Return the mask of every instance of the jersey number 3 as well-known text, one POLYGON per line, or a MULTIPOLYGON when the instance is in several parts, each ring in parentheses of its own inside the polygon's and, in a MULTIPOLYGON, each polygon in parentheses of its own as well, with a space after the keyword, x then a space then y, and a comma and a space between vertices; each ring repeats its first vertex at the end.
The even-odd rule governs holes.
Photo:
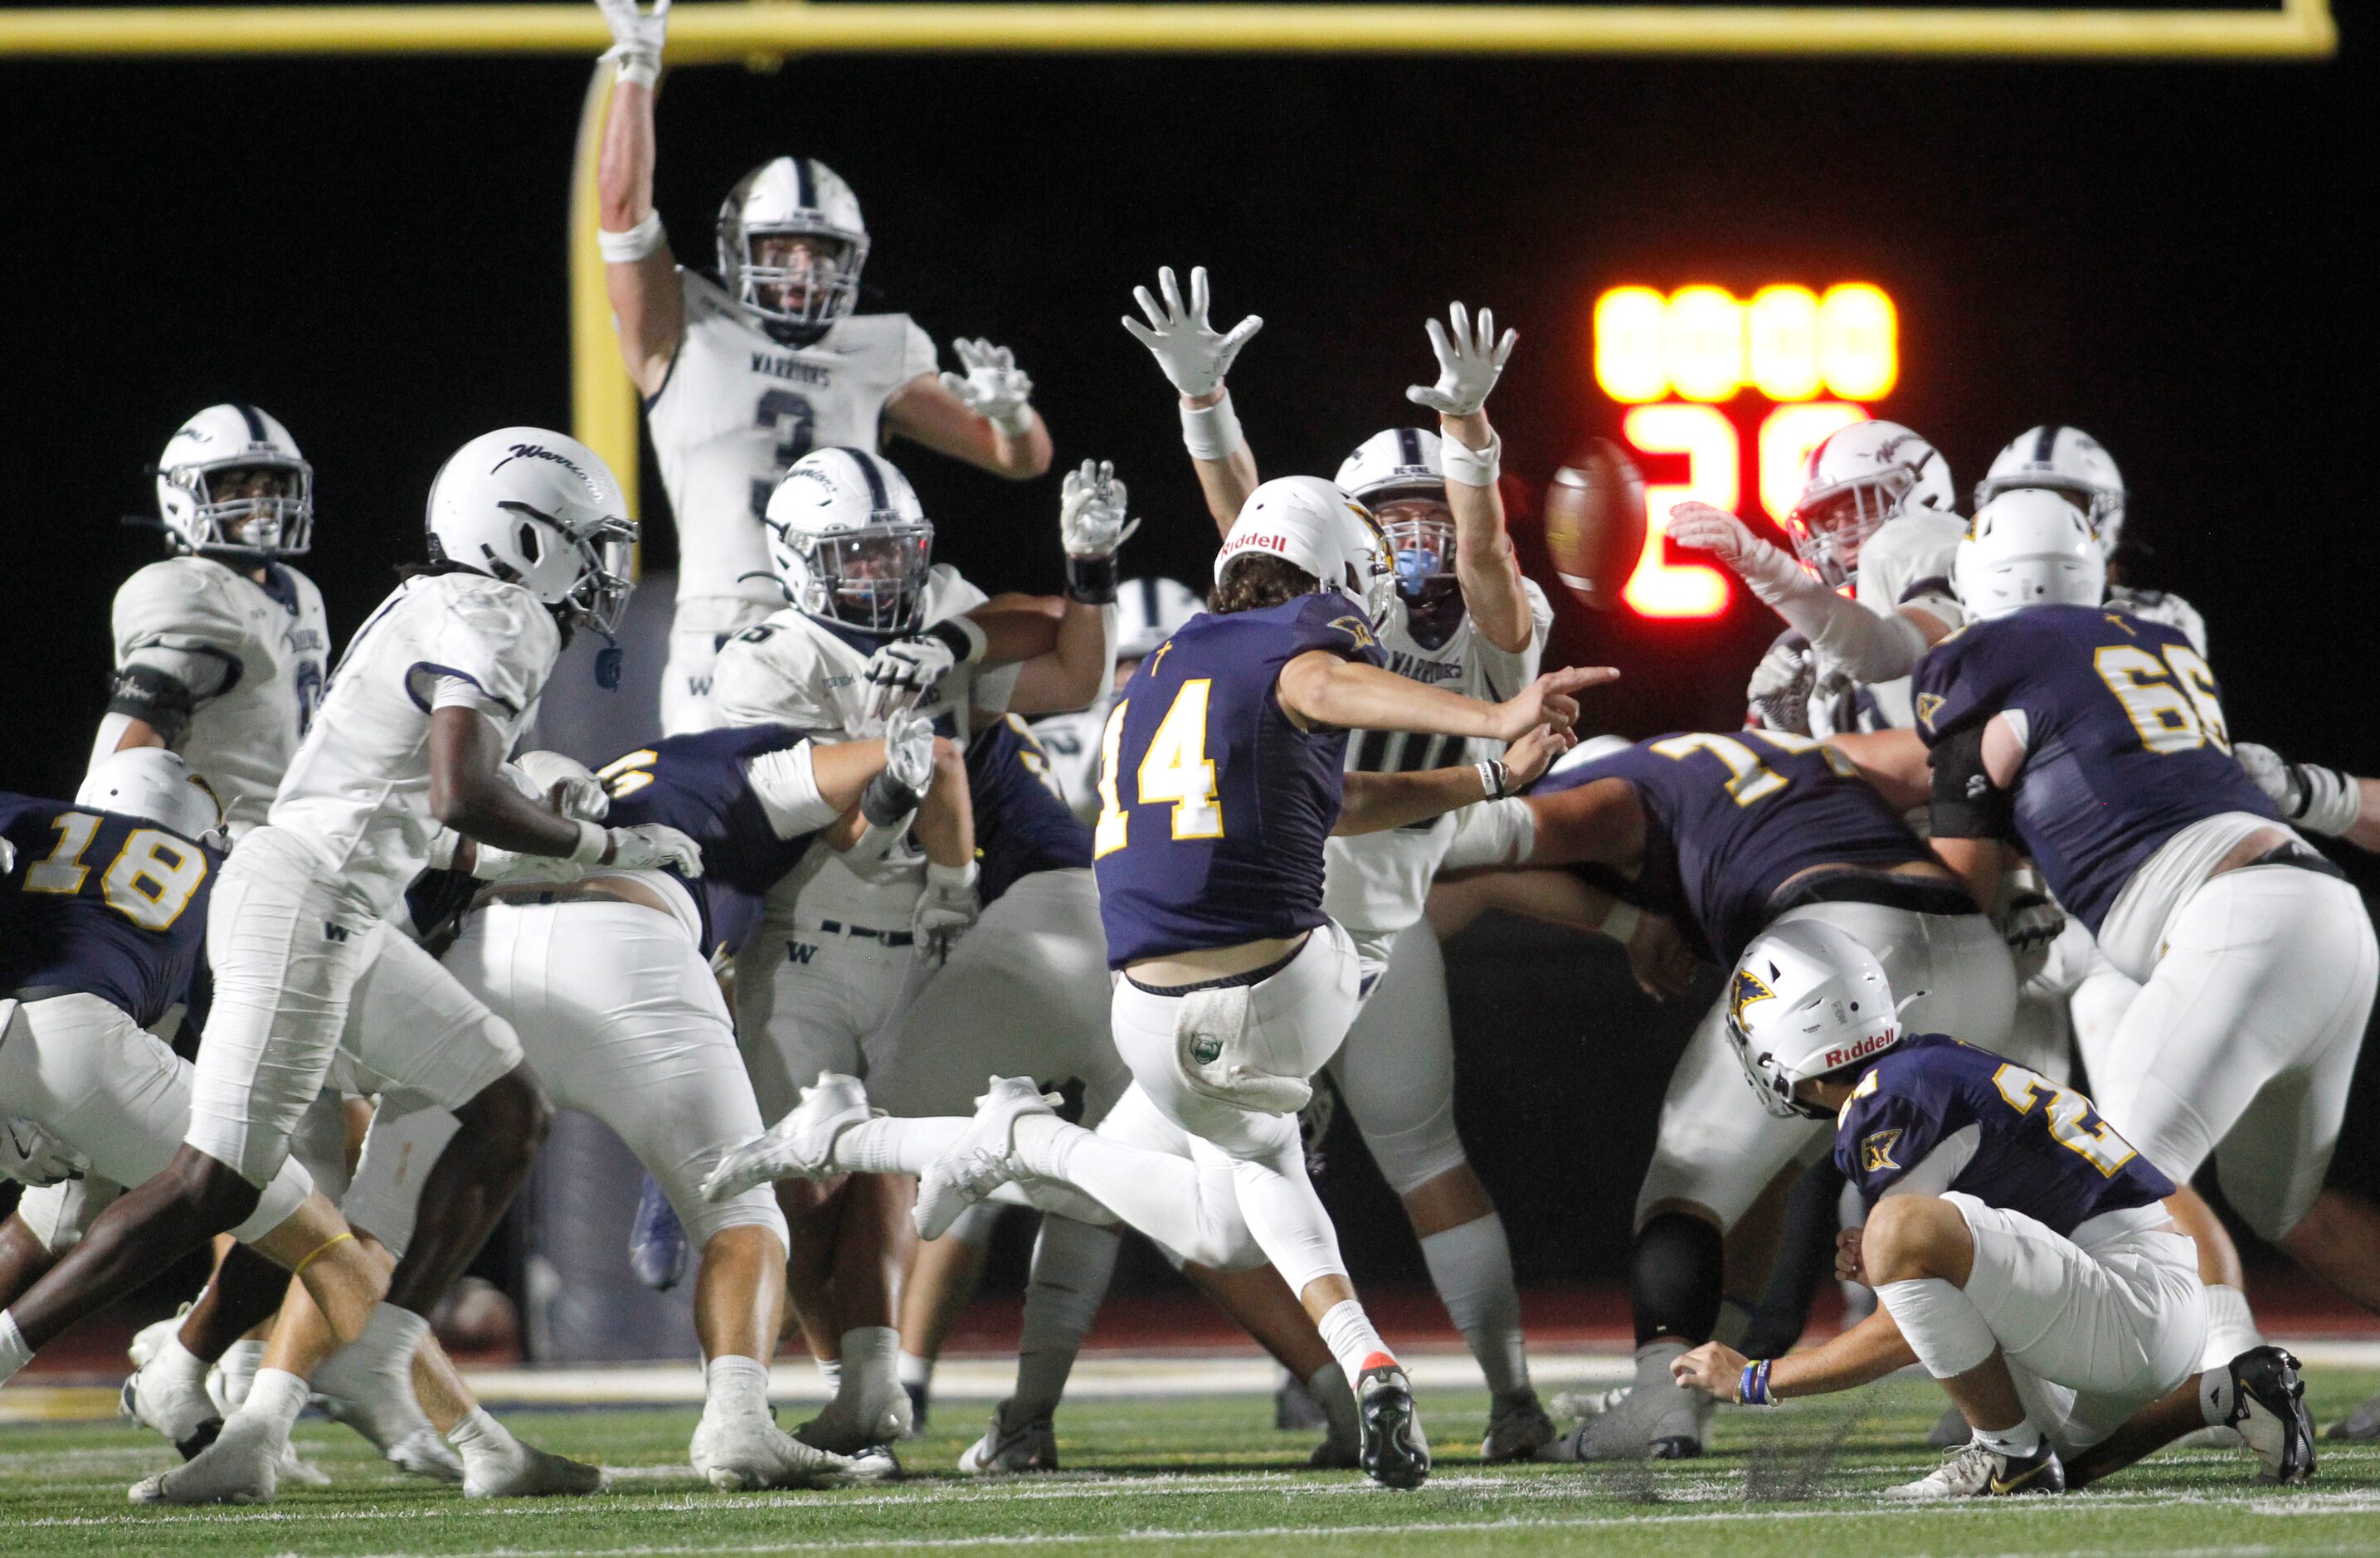
MULTIPOLYGON (((1172 803, 1171 835, 1175 840, 1220 838, 1224 832, 1213 762, 1206 754, 1211 678, 1185 680, 1150 739, 1135 776, 1135 797, 1132 804, 1172 803)), ((1093 835, 1095 858, 1122 848, 1127 844, 1129 813, 1119 797, 1120 748, 1129 699, 1115 705, 1103 728, 1098 793, 1101 803, 1093 835)))
POLYGON ((774 432, 776 442, 772 456, 772 475, 766 481, 754 480, 751 484, 751 512, 756 518, 766 518, 767 507, 777 485, 793 464, 812 450, 817 415, 808 397, 790 390, 770 389, 760 396, 756 410, 755 426, 774 432))

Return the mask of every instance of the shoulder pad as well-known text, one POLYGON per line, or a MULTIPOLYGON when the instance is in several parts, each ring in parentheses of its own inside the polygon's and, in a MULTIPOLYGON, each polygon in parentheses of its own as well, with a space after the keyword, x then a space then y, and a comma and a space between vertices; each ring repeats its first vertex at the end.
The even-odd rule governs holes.
POLYGON ((164 643, 174 647, 212 647, 233 651, 249 640, 244 615, 235 603, 226 586, 232 575, 220 565, 200 557, 184 556, 155 562, 137 571, 119 587, 111 613, 117 654, 140 644, 164 643))
POLYGON ((929 624, 968 612, 987 603, 990 598, 985 591, 965 578, 950 564, 936 564, 931 568, 922 595, 924 622, 929 624))

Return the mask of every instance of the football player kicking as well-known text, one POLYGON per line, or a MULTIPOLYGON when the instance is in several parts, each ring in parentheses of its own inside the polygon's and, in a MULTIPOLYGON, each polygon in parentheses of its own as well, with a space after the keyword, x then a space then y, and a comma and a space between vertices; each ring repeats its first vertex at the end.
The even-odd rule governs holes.
MULTIPOLYGON (((1560 766, 1517 804, 1527 813, 1505 858, 1510 864, 1572 869, 1488 874, 1462 886, 1491 906, 1606 933, 1625 943, 1648 986, 1668 984, 1658 937, 1647 937, 1656 916, 1688 931, 1702 956, 1725 968, 1754 934, 1773 925, 1815 920, 1860 940, 1912 994, 1917 1020, 1993 1041, 2008 1030, 2017 981, 2003 943, 1969 895, 1845 760, 1821 744, 1779 731, 1670 735, 1560 766)), ((1582 1424, 1548 1458, 1600 1460, 1694 1456, 1704 1448, 1710 1405, 1674 1388, 1669 1366, 1719 1327, 1726 1291, 1755 1290, 1763 1258, 1739 1226, 1775 1178, 1820 1149, 1820 1133, 1806 1124, 1766 1118, 1736 1085, 1721 1000, 1705 1016, 1674 1069, 1661 1109, 1656 1151, 1636 1199, 1629 1284, 1637 1339, 1635 1382, 1628 1394, 1582 1424)))
POLYGON ((1865 1223, 1840 1235, 1838 1273, 1876 1290, 1880 1309, 1824 1345, 1775 1358, 1750 1358, 1713 1342, 1675 1360, 1678 1382, 1718 1400, 1755 1406, 1854 1388, 1917 1361, 1942 1385, 1973 1433, 1935 1472, 1884 1493, 1906 1501, 2058 1492, 2096 1479, 2199 1427, 2229 1427, 2252 1448, 2271 1481, 2301 1482, 2313 1469, 2313 1438, 2294 1357, 2261 1345, 2215 1368, 2200 1368, 2206 1317, 2192 1245, 2166 1209, 2176 1184, 2100 1117, 2089 1099, 1982 1048, 1900 1021, 1894 986, 1864 946, 1828 925, 1800 922, 1763 931, 1736 964, 1727 1002, 1729 1039, 1767 1114, 1836 1122, 1833 1155, 1867 1208, 1865 1223))
POLYGON ((676 265, 651 196, 656 156, 655 102, 669 0, 641 13, 635 0, 598 0, 615 39, 616 76, 604 125, 598 176, 606 285, 627 371, 640 392, 680 545, 677 598, 660 709, 664 735, 722 724, 710 697, 714 659, 729 637, 777 609, 767 546, 766 508, 784 472, 810 450, 840 445, 876 451, 884 436, 901 436, 1006 478, 1038 478, 1050 466, 1051 439, 1029 400, 1033 384, 1007 350, 979 340, 956 343, 963 372, 937 374, 934 342, 906 315, 856 312, 869 239, 856 197, 842 178, 811 157, 778 157, 746 175, 726 196, 717 221, 718 279, 676 265))
MULTIPOLYGON (((381 943, 384 919, 425 861, 433 817, 494 846, 632 866, 688 856, 685 841, 568 822, 521 796, 498 773, 502 753, 530 716, 567 628, 584 621, 608 629, 626 594, 625 551, 634 532, 601 462, 567 436, 514 427, 471 440, 442 469, 428 507, 431 566, 404 582, 357 635, 262 827, 253 830, 229 863, 209 931, 216 995, 195 1073, 188 1138, 170 1166, 109 1209, 78 1247, 0 1318, 0 1371, 13 1373, 40 1344, 249 1212, 287 1158, 291 1131, 321 1089, 360 977, 402 943, 381 943)), ((411 1273, 434 1289, 482 1243, 532 1156, 545 1115, 508 1028, 459 995, 480 1020, 428 1038, 460 1052, 419 1058, 474 1128, 442 1153, 423 1194, 448 1220, 407 1252, 411 1273)), ((272 1497, 276 1459, 315 1359, 296 1357, 276 1335, 275 1351, 222 1436, 197 1461, 142 1486, 140 1496, 176 1502, 272 1497)), ((522 1474, 558 1489, 583 1480, 523 1470, 519 1446, 479 1410, 445 1428, 481 1491, 510 1491, 522 1474), (501 1464, 492 1488, 472 1469, 501 1464)), ((402 1369, 418 1348, 422 1321, 380 1306, 368 1331, 340 1310, 328 1316, 339 1342, 369 1337, 402 1369)))
POLYGON ((2210 1304, 2210 1355, 2256 1343, 2230 1239, 2188 1183, 2211 1156, 2232 1208, 2254 1229, 2367 1308, 2380 1309, 2380 1209, 2324 1185, 2380 968, 2372 923, 2357 892, 2289 827, 2234 757, 2215 674, 2181 631, 2102 604, 2105 560, 2079 510, 2046 492, 2004 493, 1979 513, 1958 560, 1961 593, 1973 620, 1919 663, 1917 730, 1864 736, 1842 743, 1875 776, 1912 802, 1931 794, 1935 848, 1980 895, 1993 892, 2014 846, 2030 857, 2068 912, 2082 920, 2117 970, 2143 986, 2091 1065, 2095 1090, 2109 1121, 2179 1182, 2174 1215, 2198 1243, 2202 1275, 2226 1303, 2210 1304))
MULTIPOLYGON (((1402 1200, 1436 1289, 1487 1378, 1492 1401, 1481 1454, 1491 1462, 1524 1459, 1557 1435, 1529 1381, 1517 1289, 1505 1228, 1454 1127, 1452 1032, 1440 949, 1422 917, 1430 882, 1458 826, 1451 814, 1423 826, 1329 840, 1324 910, 1352 935, 1361 964, 1359 1016, 1329 1071, 1384 1177, 1402 1200)), ((1426 329, 1441 371, 1436 384, 1409 388, 1408 398, 1439 414, 1439 432, 1395 427, 1371 436, 1342 464, 1335 480, 1378 517, 1396 564, 1396 596, 1378 635, 1389 668, 1418 681, 1494 702, 1535 678, 1553 615, 1543 591, 1522 576, 1506 528, 1498 484, 1501 444, 1483 408, 1516 339, 1482 310, 1475 323, 1460 303, 1426 329)), ((1196 268, 1186 302, 1170 269, 1160 271, 1160 298, 1135 291, 1148 323, 1125 319, 1179 393, 1184 438, 1218 527, 1227 533, 1259 479, 1224 381, 1231 363, 1262 322, 1252 316, 1226 334, 1210 327, 1207 273, 1196 268)), ((1494 754, 1444 736, 1373 729, 1345 749, 1349 772, 1408 773, 1494 754)))
POLYGON ((1322 912, 1323 840, 1332 832, 1397 827, 1502 794, 1512 778, 1531 779, 1569 740, 1576 690, 1614 675, 1597 667, 1550 673, 1500 705, 1465 698, 1383 672, 1374 630, 1393 591, 1393 567, 1376 523, 1340 488, 1314 478, 1286 478, 1259 486, 1218 555, 1214 605, 1142 663, 1107 724, 1094 846, 1110 962, 1118 971, 1111 1020, 1135 1086, 1099 1134, 1060 1122, 1030 1078, 996 1079, 973 1119, 872 1120, 849 1078, 821 1080, 800 1110, 713 1176, 714 1193, 764 1175, 862 1171, 920 1173, 918 1231, 938 1235, 960 1211, 1013 1181, 1085 1194, 1180 1256, 1228 1270, 1252 1240, 1301 1298, 1360 1402, 1363 1469, 1388 1486, 1417 1486, 1429 1466, 1408 1382, 1354 1296, 1328 1216, 1307 1178, 1295 1114, 1354 1016, 1359 971, 1351 938, 1322 912), (1347 732, 1378 728, 1512 740, 1509 760, 1401 774, 1345 773, 1347 732), (1182 1134, 1187 1153, 1154 1150, 1118 1140, 1112 1124, 1138 1108, 1182 1134))
MULTIPOLYGON (((962 743, 1011 711, 1026 715, 1085 707, 1106 684, 1117 549, 1127 528, 1124 490, 1109 470, 1087 463, 1062 483, 1060 521, 1068 580, 1066 596, 988 598, 950 566, 932 562, 933 528, 900 471, 877 455, 837 447, 798 460, 770 502, 771 548, 785 609, 735 636, 720 654, 714 689, 721 716, 733 724, 791 724, 822 742, 880 736, 887 711, 905 706, 948 725, 962 743)), ((884 1063, 895 1019, 978 910, 980 874, 970 846, 943 852, 921 834, 924 853, 904 847, 871 868, 832 859, 772 889, 760 930, 745 943, 735 964, 738 1028, 764 1118, 779 1118, 798 1102, 794 1086, 826 1072, 856 1076, 884 1063)), ((912 1406, 898 1375, 897 1293, 909 1243, 906 1184, 870 1173, 832 1187, 784 1185, 794 1256, 788 1295, 818 1358, 835 1365, 836 1398, 801 1433, 810 1442, 848 1455, 906 1436, 912 1406)), ((1019 923, 1045 890, 1067 897, 1067 906, 1041 905, 1052 921, 1087 934, 1094 922, 1089 879, 1046 872, 1009 912, 1019 923)), ((1050 1035, 1084 1054, 1071 1074, 1093 1076, 1105 1065, 1099 1029, 1054 1015, 1050 1035)), ((1077 1286, 1099 1288, 1105 1279, 1087 1270, 1077 1286)), ((963 1042, 964 1031, 934 1036, 937 1043, 963 1042)))

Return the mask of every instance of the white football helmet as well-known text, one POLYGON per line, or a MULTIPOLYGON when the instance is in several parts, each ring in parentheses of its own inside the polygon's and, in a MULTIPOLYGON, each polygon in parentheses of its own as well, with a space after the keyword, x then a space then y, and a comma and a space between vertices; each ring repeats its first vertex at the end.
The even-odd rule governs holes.
POLYGON ((1118 615, 1115 653, 1119 661, 1139 660, 1153 652, 1172 635, 1205 608, 1191 589, 1171 578, 1152 578, 1121 582, 1117 588, 1118 615))
POLYGON ((1340 592, 1363 609, 1375 630, 1383 626, 1394 599, 1396 581, 1385 538, 1371 514, 1341 487, 1318 477, 1293 476, 1266 481, 1250 494, 1224 539, 1213 566, 1218 586, 1235 559, 1250 553, 1278 556, 1318 578, 1319 590, 1340 592))
POLYGON ((518 425, 484 433, 465 444, 442 468, 430 493, 426 519, 430 556, 522 586, 574 623, 588 623, 607 636, 613 632, 633 586, 631 558, 637 532, 614 475, 599 455, 565 433, 518 425))
POLYGON ((1455 573, 1456 529, 1446 493, 1441 438, 1436 433, 1408 427, 1385 430, 1365 442, 1341 465, 1337 483, 1373 511, 1389 543, 1399 589, 1408 603, 1409 627, 1427 648, 1441 645, 1462 621, 1463 602, 1455 573))
POLYGON ((2060 493, 2083 510, 2104 551, 2112 554, 2118 547, 2125 516, 2126 489, 2119 469, 2102 444, 2082 430, 2062 424, 2034 427, 2003 448, 1995 457, 1973 496, 1978 510, 2000 493, 2020 489, 2044 489, 2060 493))
POLYGON ((1987 620, 2032 606, 2059 603, 2096 606, 2104 600, 2107 557, 2082 510, 2058 493, 2040 488, 2018 488, 2002 493, 1979 508, 1954 556, 1952 584, 1970 619, 1987 620))
POLYGON ((768 503, 764 522, 771 532, 771 554, 778 580, 788 602, 804 612, 871 633, 898 636, 914 633, 920 625, 924 590, 931 566, 933 529, 905 476, 874 453, 832 446, 809 453, 789 469, 768 503))
POLYGON ((1776 925, 1755 936, 1737 961, 1727 999, 1727 1030, 1763 1108, 1773 1117, 1831 1119, 1834 1112, 1794 1098, 1796 1084, 1865 1062, 1895 1046, 1901 1037, 1895 999, 1881 965, 1870 951, 1839 928, 1806 919, 1776 925))
POLYGON ((1880 527, 1910 508, 1925 508, 1954 515, 1957 502, 1947 461, 1930 443, 1901 424, 1871 420, 1845 426, 1814 446, 1804 461, 1802 492, 1783 522, 1801 559, 1832 588, 1852 582, 1861 544, 1880 527))
POLYGON ((214 791, 180 755, 158 747, 135 747, 108 754, 91 766, 74 797, 75 805, 116 814, 140 817, 184 837, 221 846, 224 809, 214 791))
POLYGON ((208 407, 185 421, 169 441, 156 466, 155 487, 162 520, 178 550, 252 566, 308 552, 313 516, 312 472, 285 427, 268 414, 243 403, 208 407))
POLYGON ((732 189, 722 206, 717 224, 717 256, 724 289, 756 313, 783 325, 821 329, 853 311, 869 242, 858 202, 848 185, 824 164, 807 157, 783 155, 751 171, 732 189), (755 241, 774 237, 810 240, 805 264, 762 263, 754 255, 755 241))

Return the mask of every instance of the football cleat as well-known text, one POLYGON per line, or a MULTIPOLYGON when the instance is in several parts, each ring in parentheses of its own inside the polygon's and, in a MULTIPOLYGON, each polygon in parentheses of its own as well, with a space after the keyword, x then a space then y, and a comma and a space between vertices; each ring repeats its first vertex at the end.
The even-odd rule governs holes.
POLYGON ((965 1210, 1026 1173, 1014 1158, 1013 1136, 1015 1120, 1027 1114, 1051 1114, 1061 1100, 1055 1095, 1044 1095, 1031 1077, 990 1078, 987 1093, 978 1097, 976 1114, 965 1130, 921 1173, 914 1219, 920 1238, 940 1238, 965 1210))
POLYGON ((839 1486, 852 1479, 850 1462, 844 1457, 806 1443, 783 1431, 765 1416, 754 1415, 719 1419, 706 1413, 689 1443, 689 1461, 699 1475, 722 1492, 771 1489, 804 1489, 839 1486))
POLYGON ((2325 1430, 2325 1437, 2337 1441, 2368 1441, 2380 1439, 2380 1394, 2375 1394, 2325 1430))
MULTIPOLYGON (((141 1348, 137 1342, 132 1353, 141 1365, 124 1381, 119 1398, 120 1415, 151 1428, 170 1442, 186 1461, 193 1459, 213 1442, 224 1428, 225 1418, 205 1389, 203 1378, 175 1371, 162 1362, 158 1347, 141 1348)), ((176 1321, 160 1321, 161 1325, 173 1326, 176 1321)))
POLYGON ((841 1132, 871 1117, 862 1083, 854 1077, 822 1071, 815 1083, 802 1088, 799 1104, 758 1138, 728 1150, 703 1182, 702 1194, 712 1202, 728 1199, 759 1185, 793 1177, 821 1178, 832 1175, 832 1150, 841 1132))
POLYGON ((1401 1489, 1417 1488, 1428 1478, 1430 1457, 1406 1375, 1390 1356, 1377 1353, 1367 1359, 1355 1388, 1362 1439, 1359 1458, 1363 1472, 1384 1486, 1401 1489))
POLYGON ((1910 1501, 1930 1501, 1955 1498, 2063 1493, 2066 1490, 2064 1468, 2055 1450, 2046 1440, 2034 1455, 2014 1458, 1995 1452, 1973 1439, 1968 1443, 1948 1453, 1941 1466, 1923 1479, 1885 1489, 1882 1497, 1910 1501))
POLYGON ((2286 1350, 2270 1345, 2255 1347, 2232 1359, 2228 1365, 2235 1402, 2228 1420, 2260 1463, 2260 1480, 2281 1484, 2303 1483, 2314 1471, 2313 1430, 2304 1401, 2304 1389, 2297 1359, 2286 1350))
POLYGON ((1309 1430, 1328 1427, 1329 1417, 1302 1384, 1284 1369, 1279 1371, 1280 1380, 1274 1394, 1274 1426, 1277 1430, 1309 1430))
POLYGON ((1489 1464, 1501 1464, 1534 1459, 1540 1449, 1551 1443, 1560 1436, 1534 1390, 1525 1390, 1497 1398, 1492 1402, 1489 1421, 1481 1446, 1482 1459, 1489 1464))
POLYGON ((515 1439, 498 1453, 470 1456, 463 1484, 463 1496, 475 1499, 587 1495, 605 1491, 609 1485, 608 1474, 601 1468, 540 1450, 515 1439))
POLYGON ((214 1503, 248 1504, 272 1502, 276 1497, 281 1447, 270 1427, 260 1418, 242 1418, 232 1420, 210 1446, 185 1465, 142 1480, 128 1491, 130 1503, 189 1505, 214 1503))
POLYGON ((961 1454, 956 1468, 964 1475, 990 1477, 1050 1472, 1060 1469, 1052 1419, 1047 1417, 1031 1419, 1012 1429, 1005 1426, 1005 1402, 992 1415, 990 1428, 981 1438, 961 1454))
POLYGON ((659 1181, 650 1174, 645 1176, 629 1236, 628 1258, 631 1269, 641 1283, 658 1291, 669 1291, 683 1278, 688 1262, 688 1242, 682 1223, 659 1181))

